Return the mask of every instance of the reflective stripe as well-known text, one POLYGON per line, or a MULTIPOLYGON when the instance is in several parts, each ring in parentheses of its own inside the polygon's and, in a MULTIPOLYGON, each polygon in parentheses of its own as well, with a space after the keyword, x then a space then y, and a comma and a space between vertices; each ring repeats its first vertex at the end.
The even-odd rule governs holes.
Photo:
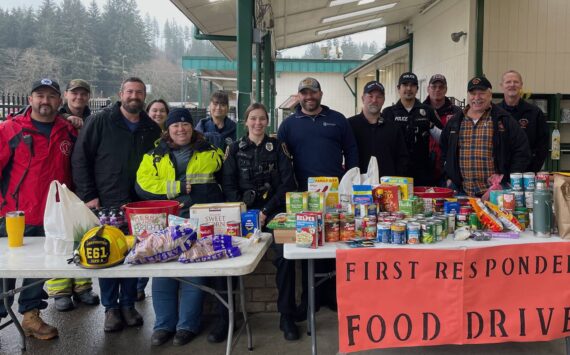
POLYGON ((187 181, 188 181, 192 184, 197 184, 216 183, 215 178, 213 174, 188 174, 187 177, 187 181))
POLYGON ((177 193, 176 188, 176 181, 167 181, 166 184, 166 188, 167 192, 166 194, 168 199, 172 199, 172 198, 176 197, 177 193))

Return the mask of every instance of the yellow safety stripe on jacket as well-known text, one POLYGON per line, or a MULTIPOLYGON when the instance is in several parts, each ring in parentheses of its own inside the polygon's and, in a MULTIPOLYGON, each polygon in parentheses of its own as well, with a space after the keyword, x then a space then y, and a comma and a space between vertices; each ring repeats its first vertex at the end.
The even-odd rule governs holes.
MULTIPOLYGON (((166 195, 169 200, 179 195, 181 190, 179 181, 176 181, 176 173, 174 165, 171 161, 168 154, 163 155, 158 162, 153 161, 155 158, 152 153, 145 154, 137 172, 137 182, 141 189, 150 193, 158 195, 166 195)), ((223 160, 223 154, 221 150, 217 148, 201 152, 194 152, 190 160, 186 169, 187 180, 192 184, 198 184, 215 183, 214 174, 221 169, 223 160)))

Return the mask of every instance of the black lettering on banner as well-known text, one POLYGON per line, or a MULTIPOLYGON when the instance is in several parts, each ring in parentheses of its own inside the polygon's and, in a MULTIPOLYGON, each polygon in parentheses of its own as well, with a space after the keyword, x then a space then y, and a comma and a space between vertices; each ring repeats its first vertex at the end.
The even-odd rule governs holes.
POLYGON ((355 272, 355 263, 353 262, 347 262, 346 265, 346 281, 348 282, 352 281, 350 279, 350 274, 355 272))
POLYGON ((400 263, 399 261, 395 261, 394 264, 394 268, 396 272, 396 276, 394 276, 394 279, 400 279, 402 276, 402 271, 399 265, 400 265, 400 263))
POLYGON ((462 280, 463 278, 462 274, 463 268, 463 262, 454 262, 453 265, 453 279, 456 280, 462 280))
POLYGON ((493 259, 487 259, 486 262, 486 277, 488 277, 490 276, 490 272, 496 268, 496 261, 493 259))
POLYGON ((447 270, 447 264, 444 262, 438 262, 440 261, 436 262, 436 279, 441 279, 439 278, 447 279, 446 268, 447 270))
POLYGON ((433 313, 429 312, 426 312, 422 313, 423 317, 423 333, 422 340, 428 340, 430 341, 435 339, 439 335, 441 327, 441 324, 439 318, 433 313), (435 326, 433 334, 430 338, 428 334, 429 332, 429 319, 430 317, 434 320, 435 326))
POLYGON ((368 262, 366 262, 368 261, 364 262, 364 280, 368 280, 368 262))
POLYGON ((355 345, 354 338, 354 333, 355 331, 359 331, 360 329, 359 325, 354 325, 353 321, 356 320, 360 321, 360 315, 349 315, 351 316, 347 316, 348 332, 349 342, 349 346, 353 346, 355 345))
POLYGON ((412 322, 410 316, 406 314, 403 313, 398 315, 395 319, 394 324, 394 333, 396 338, 401 341, 405 341, 409 339, 411 335, 412 331, 412 322), (399 327, 400 319, 402 319, 403 317, 406 321, 407 325, 407 331, 406 336, 402 338, 400 334, 399 327))
POLYGON ((570 332, 570 307, 564 307, 564 327, 563 332, 570 332))
POLYGON ((379 275, 382 274, 385 280, 389 278, 387 276, 386 274, 387 264, 384 262, 377 262, 377 279, 380 279, 379 275))
POLYGON ((548 308, 549 312, 548 320, 546 324, 545 323, 544 315, 543 312, 544 308, 537 308, 538 315, 539 317, 542 335, 546 335, 547 334, 550 327, 551 322, 554 308, 548 308))
POLYGON ((562 272, 561 268, 562 262, 562 255, 556 255, 554 256, 553 267, 553 273, 557 274, 562 272))
POLYGON ((504 324, 506 316, 505 315, 504 311, 503 311, 499 309, 491 309, 490 312, 490 337, 496 337, 496 328, 498 328, 499 329, 501 333, 501 337, 507 337, 507 334, 504 328, 504 324), (500 315, 499 316, 499 320, 497 322, 496 318, 496 314, 500 315))
POLYGON ((567 273, 570 273, 570 255, 567 255, 567 273))
POLYGON ((513 273, 514 269, 514 261, 511 257, 504 259, 502 265, 502 271, 505 275, 509 276, 513 273))
POLYGON ((472 279, 476 277, 477 275, 476 261, 473 261, 470 265, 471 274, 469 276, 470 279, 472 279))
POLYGON ((523 257, 525 258, 521 257, 518 258, 519 262, 519 275, 522 275, 521 270, 524 270, 524 274, 529 274, 529 257, 527 256, 523 257))
POLYGON ((541 256, 537 256, 536 259, 536 274, 541 274, 545 272, 547 268, 547 261, 545 257, 541 256), (541 266, 541 262, 542 260, 542 264, 541 266))
POLYGON ((519 308, 520 326, 520 336, 526 336, 526 325, 525 308, 519 308))
POLYGON ((477 312, 472 311, 474 312, 468 312, 467 315, 467 321, 468 331, 467 338, 469 339, 473 339, 477 338, 482 334, 483 330, 483 317, 477 312), (478 325, 477 331, 475 335, 473 333, 473 316, 477 317, 478 325))
POLYGON ((370 341, 377 343, 381 342, 384 338, 386 334, 386 323, 384 319, 379 315, 374 315, 368 320, 367 327, 367 334, 370 341), (378 319, 380 323, 380 328, 379 337, 375 339, 374 335, 372 327, 373 327, 373 320, 378 319))
POLYGON ((415 267, 420 263, 417 261, 409 261, 409 263, 411 266, 411 278, 412 280, 415 279, 415 267))

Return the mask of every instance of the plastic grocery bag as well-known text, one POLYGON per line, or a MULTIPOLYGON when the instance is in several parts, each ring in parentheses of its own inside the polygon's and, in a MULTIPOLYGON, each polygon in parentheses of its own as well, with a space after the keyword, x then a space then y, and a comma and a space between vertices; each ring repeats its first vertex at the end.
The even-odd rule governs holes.
POLYGON ((342 207, 345 208, 352 203, 352 185, 360 185, 361 177, 360 170, 358 167, 354 167, 346 172, 342 178, 339 184, 338 190, 339 194, 339 201, 342 207))
POLYGON ((503 178, 503 174, 492 174, 488 179, 488 183, 490 186, 488 189, 481 198, 484 201, 489 201, 490 197, 490 192, 494 190, 501 190, 503 189, 501 183, 501 182, 503 178))
POLYGON ((379 180, 379 170, 378 163, 376 158, 377 157, 371 156, 368 166, 367 173, 363 174, 360 175, 360 185, 377 185, 380 183, 379 180))
POLYGON ((44 221, 45 241, 44 248, 47 254, 68 256, 73 254, 74 246, 74 242, 79 242, 84 234, 90 229, 101 224, 95 214, 72 192, 68 189, 66 185, 55 180, 51 182, 48 193, 44 215, 44 221))

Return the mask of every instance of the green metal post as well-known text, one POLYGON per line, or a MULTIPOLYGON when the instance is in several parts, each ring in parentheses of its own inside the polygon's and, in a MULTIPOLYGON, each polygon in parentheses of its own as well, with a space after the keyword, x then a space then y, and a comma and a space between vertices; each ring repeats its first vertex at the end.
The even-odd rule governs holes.
POLYGON ((476 26, 477 30, 476 35, 476 44, 475 55, 476 53, 475 62, 475 72, 476 76, 480 76, 484 74, 483 69, 483 47, 484 25, 484 0, 477 0, 476 21, 476 26))
POLYGON ((213 83, 210 79, 209 84, 209 96, 211 96, 214 91, 213 87, 213 83))
POLYGON ((357 114, 358 100, 358 94, 357 96, 358 89, 358 76, 355 76, 354 83, 355 90, 354 93, 354 113, 357 114))
POLYGON ((237 106, 237 115, 238 119, 237 130, 237 137, 240 138, 245 134, 244 118, 243 116, 245 111, 251 102, 252 80, 252 44, 253 16, 254 0, 236 0, 237 10, 237 45, 238 49, 237 56, 237 86, 238 92, 237 97, 238 101, 237 106))
MULTIPOLYGON (((263 39, 263 61, 262 59, 263 67, 263 103, 269 111, 270 107, 271 99, 270 101, 271 91, 271 34, 266 34, 263 39)), ((269 113, 269 132, 273 132, 274 128, 273 112, 271 110, 269 113)), ((260 81, 258 78, 258 82, 260 81)))
POLYGON ((270 71, 269 78, 270 76, 269 84, 270 88, 269 99, 269 108, 271 116, 271 122, 272 129, 271 131, 272 133, 277 131, 277 118, 275 106, 276 106, 275 102, 276 96, 276 80, 275 61, 269 60, 269 73, 270 71))
POLYGON ((200 77, 201 74, 199 70, 198 73, 198 78, 197 82, 198 86, 197 90, 198 98, 198 107, 202 108, 203 106, 202 80, 200 77))
POLYGON ((262 65, 265 66, 264 58, 262 58, 263 54, 262 44, 255 44, 256 50, 256 93, 255 91, 256 97, 256 102, 261 102, 262 98, 262 65))
POLYGON ((379 82, 380 80, 380 71, 377 69, 376 68, 375 75, 375 80, 379 82))
POLYGON ((409 72, 413 72, 413 34, 412 32, 409 36, 409 66, 408 70, 409 72))

